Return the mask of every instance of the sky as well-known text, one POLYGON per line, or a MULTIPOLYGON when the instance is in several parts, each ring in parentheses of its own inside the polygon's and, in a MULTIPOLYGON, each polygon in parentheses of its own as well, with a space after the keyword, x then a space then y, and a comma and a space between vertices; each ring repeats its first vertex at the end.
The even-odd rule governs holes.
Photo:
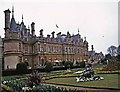
POLYGON ((47 34, 51 34, 52 30, 53 32, 54 30, 56 35, 59 32, 63 32, 61 33, 66 34, 68 30, 70 34, 77 34, 78 32, 78 27, 79 29, 79 34, 84 38, 85 36, 89 44, 89 50, 91 50, 91 45, 94 45, 94 50, 97 52, 103 52, 105 55, 107 52, 107 48, 111 46, 111 45, 118 46, 118 0, 68 0, 70 1, 66 0, 1 0, 0 3, 0 34, 3 39, 4 35, 4 20, 5 22, 4 15, 4 10, 8 9, 12 10, 12 4, 14 7, 14 15, 16 22, 17 23, 21 23, 22 19, 22 13, 23 15, 23 20, 26 26, 26 27, 30 26, 32 22, 35 22, 35 32, 38 37, 39 35, 39 30, 42 29, 44 30, 43 33, 45 37, 47 34), (56 27, 56 23, 57 24, 59 28, 56 27))

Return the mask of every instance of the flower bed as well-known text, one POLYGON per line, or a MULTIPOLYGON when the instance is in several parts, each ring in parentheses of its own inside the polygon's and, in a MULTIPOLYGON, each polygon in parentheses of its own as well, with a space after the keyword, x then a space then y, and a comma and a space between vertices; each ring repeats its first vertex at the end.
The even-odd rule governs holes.
MULTIPOLYGON (((3 88, 10 92, 81 92, 80 90, 77 90, 73 89, 75 90, 68 89, 61 87, 57 87, 43 84, 36 86, 34 86, 31 88, 25 85, 24 81, 22 80, 16 80, 12 81, 4 81, 2 85, 2 87, 5 87, 3 88)), ((82 91, 82 92, 86 92, 87 91, 82 91)))
MULTIPOLYGON (((35 75, 29 75, 29 76, 27 75, 23 77, 19 76, 17 76, 13 77, 13 76, 10 78, 7 77, 6 80, 2 81, 2 83, 4 86, 3 85, 4 89, 5 89, 11 92, 27 92, 25 91, 30 92, 48 92, 46 91, 51 92, 76 92, 74 89, 73 91, 71 90, 60 88, 49 86, 44 85, 41 83, 37 85, 35 83, 36 81, 29 80, 30 79, 32 78, 33 80, 36 74, 40 77, 46 80, 47 79, 58 77, 67 77, 76 76, 70 72, 66 71, 67 72, 57 72, 56 74, 56 72, 45 74, 40 74, 40 76, 37 72, 35 75), (31 86, 27 84, 32 83, 32 86, 31 86), (31 82, 29 81, 33 81, 31 82)), ((79 92, 78 90, 77 92, 79 92)))

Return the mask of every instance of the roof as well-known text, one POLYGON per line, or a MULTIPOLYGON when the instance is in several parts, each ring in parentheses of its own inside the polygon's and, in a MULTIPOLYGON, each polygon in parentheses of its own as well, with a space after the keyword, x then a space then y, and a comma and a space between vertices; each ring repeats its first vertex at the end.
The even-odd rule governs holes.
POLYGON ((14 17, 11 18, 10 29, 12 31, 17 31, 16 28, 16 23, 14 17))

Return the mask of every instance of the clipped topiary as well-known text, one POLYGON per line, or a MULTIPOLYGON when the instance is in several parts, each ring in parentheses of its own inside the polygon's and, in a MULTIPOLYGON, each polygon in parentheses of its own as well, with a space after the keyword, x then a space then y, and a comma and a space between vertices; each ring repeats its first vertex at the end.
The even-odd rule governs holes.
POLYGON ((78 63, 80 64, 80 68, 85 68, 85 62, 83 61, 78 63))
POLYGON ((51 72, 53 69, 53 64, 50 62, 46 62, 45 71, 47 72, 51 72))
POLYGON ((26 63, 23 62, 19 62, 16 66, 16 70, 21 74, 28 72, 27 71, 27 67, 26 63))
POLYGON ((64 64, 65 68, 68 69, 73 67, 73 62, 67 61, 65 61, 64 64))

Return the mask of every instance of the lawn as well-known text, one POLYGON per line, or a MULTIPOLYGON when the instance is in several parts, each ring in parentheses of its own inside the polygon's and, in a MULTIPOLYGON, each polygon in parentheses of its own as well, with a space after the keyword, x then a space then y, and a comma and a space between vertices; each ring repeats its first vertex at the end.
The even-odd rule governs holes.
POLYGON ((104 77, 104 80, 91 81, 85 82, 76 82, 76 81, 75 77, 61 78, 56 78, 48 80, 46 80, 47 83, 51 83, 64 84, 78 86, 82 86, 97 87, 112 88, 119 88, 118 85, 118 74, 100 74, 98 75, 104 77))

